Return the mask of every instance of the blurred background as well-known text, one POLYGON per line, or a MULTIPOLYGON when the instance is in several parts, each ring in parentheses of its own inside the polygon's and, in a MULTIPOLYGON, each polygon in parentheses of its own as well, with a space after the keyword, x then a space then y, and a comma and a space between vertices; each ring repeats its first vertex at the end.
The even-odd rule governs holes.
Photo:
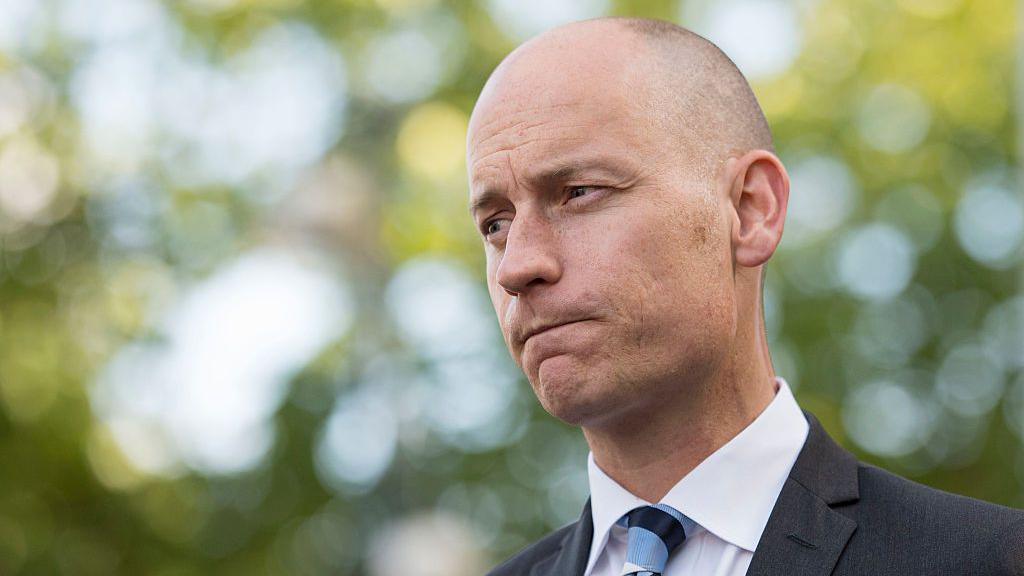
POLYGON ((717 42, 750 77, 794 181, 785 236, 767 274, 766 307, 775 367, 832 435, 862 458, 935 487, 1024 508, 1024 209, 1020 181, 1019 9, 1013 0, 461 0, 1 0, 0 5, 0 575, 476 575, 547 531, 577 518, 587 493, 583 436, 545 414, 506 352, 484 285, 482 244, 466 212, 465 135, 468 113, 488 73, 518 42, 559 23, 606 14, 657 16, 686 25, 717 42))

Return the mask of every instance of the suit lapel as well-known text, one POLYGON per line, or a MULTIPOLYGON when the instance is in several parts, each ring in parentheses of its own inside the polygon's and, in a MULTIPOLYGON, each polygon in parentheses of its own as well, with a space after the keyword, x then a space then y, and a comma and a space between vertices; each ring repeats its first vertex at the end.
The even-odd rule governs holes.
MULTIPOLYGON (((766 526, 747 572, 748 576, 829 576, 856 528, 856 522, 832 509, 836 505, 857 501, 859 494, 856 458, 833 441, 813 415, 804 411, 810 426, 808 437, 785 483, 766 526)), ((593 527, 589 497, 579 519, 565 537, 558 551, 533 566, 528 576, 582 576, 589 556, 593 527)))
POLYGON ((804 411, 810 426, 808 437, 785 483, 766 526, 747 572, 748 576, 827 576, 831 574, 838 559, 856 528, 856 522, 832 509, 834 505, 856 501, 859 495, 856 457, 836 444, 828 435, 814 416, 804 411))
POLYGON ((580 518, 566 535, 559 550, 554 554, 534 565, 529 574, 531 576, 582 576, 586 567, 593 535, 593 523, 591 511, 590 499, 588 497, 580 518))

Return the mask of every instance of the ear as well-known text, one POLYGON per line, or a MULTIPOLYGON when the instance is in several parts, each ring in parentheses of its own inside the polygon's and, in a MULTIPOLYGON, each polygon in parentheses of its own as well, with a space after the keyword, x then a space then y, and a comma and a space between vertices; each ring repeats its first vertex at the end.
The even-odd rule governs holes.
POLYGON ((752 150, 737 158, 731 158, 726 164, 726 175, 733 214, 732 242, 735 261, 744 267, 756 267, 767 261, 773 254, 781 240, 788 201, 790 184, 788 174, 778 157, 768 150, 752 150))

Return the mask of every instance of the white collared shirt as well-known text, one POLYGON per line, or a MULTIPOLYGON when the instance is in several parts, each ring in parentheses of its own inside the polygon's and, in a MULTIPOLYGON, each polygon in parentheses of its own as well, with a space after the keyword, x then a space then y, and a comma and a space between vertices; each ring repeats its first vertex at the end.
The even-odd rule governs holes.
MULTIPOLYGON (((785 379, 777 376, 778 389, 772 402, 752 423, 703 461, 672 488, 661 501, 680 511, 696 524, 685 525, 687 538, 669 559, 663 576, 741 576, 745 574, 775 503, 809 432, 809 426, 785 379)), ((636 497, 612 479, 597 466, 591 453, 588 458, 588 470, 594 530, 589 559, 584 576, 620 576, 627 552, 627 530, 615 522, 635 507, 652 504, 636 497)))

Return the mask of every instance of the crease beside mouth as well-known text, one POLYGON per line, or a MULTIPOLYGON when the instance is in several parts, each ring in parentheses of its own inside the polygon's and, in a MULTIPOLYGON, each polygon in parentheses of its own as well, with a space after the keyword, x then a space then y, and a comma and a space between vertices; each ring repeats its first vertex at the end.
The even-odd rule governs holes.
POLYGON ((558 327, 589 320, 585 318, 583 319, 573 320, 562 323, 556 325, 550 326, 531 335, 523 340, 524 345, 529 338, 558 327))

